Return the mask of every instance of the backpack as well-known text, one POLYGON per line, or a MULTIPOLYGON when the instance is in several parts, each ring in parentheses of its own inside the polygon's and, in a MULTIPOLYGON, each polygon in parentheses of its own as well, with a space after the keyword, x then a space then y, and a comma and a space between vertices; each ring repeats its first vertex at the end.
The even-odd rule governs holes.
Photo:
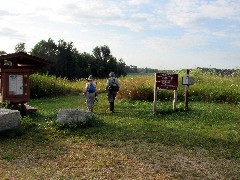
POLYGON ((114 77, 113 79, 113 80, 112 84, 109 86, 109 90, 112 91, 119 91, 119 86, 116 81, 114 77))
POLYGON ((89 85, 87 89, 87 92, 92 93, 96 91, 96 85, 95 87, 93 83, 89 83, 89 85))

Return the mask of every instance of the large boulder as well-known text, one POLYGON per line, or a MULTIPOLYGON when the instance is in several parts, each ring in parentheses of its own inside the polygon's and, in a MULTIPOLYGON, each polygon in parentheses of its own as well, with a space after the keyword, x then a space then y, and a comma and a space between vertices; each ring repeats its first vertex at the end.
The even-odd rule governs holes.
POLYGON ((7 129, 12 129, 18 126, 20 122, 21 116, 19 111, 18 110, 14 110, 2 108, 0 108, 0 131, 9 130, 7 129))
POLYGON ((91 113, 93 112, 83 110, 73 109, 60 109, 57 115, 57 119, 56 122, 59 123, 66 124, 77 123, 86 124, 91 118, 93 114, 91 113))

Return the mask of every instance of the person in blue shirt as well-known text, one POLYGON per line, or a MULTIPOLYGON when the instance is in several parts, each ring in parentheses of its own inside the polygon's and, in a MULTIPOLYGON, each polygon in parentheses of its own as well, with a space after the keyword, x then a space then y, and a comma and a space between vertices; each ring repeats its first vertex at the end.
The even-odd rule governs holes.
POLYGON ((83 92, 83 94, 86 98, 86 104, 89 111, 93 112, 94 103, 97 96, 97 88, 96 84, 93 80, 93 79, 92 75, 90 75, 87 80, 89 81, 87 82, 83 92))

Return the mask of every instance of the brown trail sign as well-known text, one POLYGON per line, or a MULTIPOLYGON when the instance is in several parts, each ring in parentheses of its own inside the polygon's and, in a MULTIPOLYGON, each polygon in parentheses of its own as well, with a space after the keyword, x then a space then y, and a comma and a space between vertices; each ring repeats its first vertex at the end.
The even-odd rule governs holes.
POLYGON ((157 88, 162 89, 173 90, 177 90, 178 86, 178 74, 172 74, 160 73, 156 73, 156 84, 157 88))
POLYGON ((175 112, 176 108, 177 98, 178 78, 178 74, 159 73, 158 73, 156 73, 155 76, 154 93, 153 110, 154 114, 156 112, 157 100, 157 90, 160 89, 170 90, 174 90, 173 111, 174 110, 175 112))

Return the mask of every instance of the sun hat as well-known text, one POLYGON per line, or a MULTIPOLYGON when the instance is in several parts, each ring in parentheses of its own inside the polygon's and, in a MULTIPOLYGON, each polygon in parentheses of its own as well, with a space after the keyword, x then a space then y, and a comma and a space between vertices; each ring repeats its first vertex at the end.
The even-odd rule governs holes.
POLYGON ((109 77, 114 77, 115 76, 114 72, 110 72, 109 75, 109 77))
POLYGON ((89 81, 92 81, 93 79, 92 75, 91 74, 88 78, 89 81))

